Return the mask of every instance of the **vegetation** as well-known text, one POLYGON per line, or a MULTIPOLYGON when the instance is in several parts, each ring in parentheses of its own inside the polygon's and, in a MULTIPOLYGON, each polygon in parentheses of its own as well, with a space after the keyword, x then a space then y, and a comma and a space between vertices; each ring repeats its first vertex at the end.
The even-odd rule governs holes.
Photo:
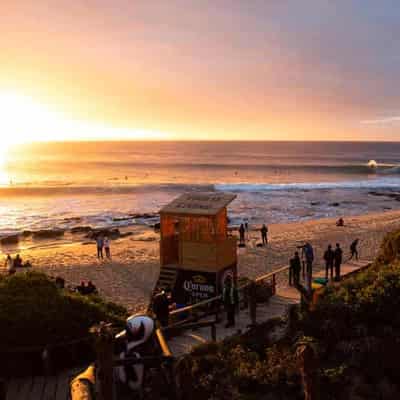
POLYGON ((15 376, 29 374, 40 374, 44 366, 42 357, 44 346, 49 350, 51 368, 55 370, 63 368, 93 360, 94 355, 89 334, 89 329, 92 325, 101 321, 106 321, 122 327, 127 314, 124 308, 114 304, 106 302, 98 296, 83 296, 65 289, 59 289, 52 280, 42 273, 28 272, 0 278, 0 353, 2 361, 0 365, 0 374, 15 376))
POLYGON ((400 398, 400 314, 400 231, 389 234, 382 243, 381 251, 374 264, 364 272, 344 281, 340 285, 327 288, 312 311, 306 310, 292 312, 285 337, 275 344, 269 342, 267 333, 271 331, 271 326, 259 326, 251 335, 219 344, 211 344, 200 347, 183 360, 179 370, 183 391, 194 400, 198 398, 229 399, 302 399, 300 375, 295 357, 296 346, 306 337, 312 343, 317 355, 317 374, 320 397, 327 400, 396 399, 400 398))
POLYGON ((0 343, 2 348, 48 345, 61 343, 88 336, 89 327, 100 321, 108 321, 118 325, 122 325, 127 311, 122 307, 103 301, 99 296, 85 296, 65 290, 58 289, 53 281, 43 274, 34 272, 29 272, 24 274, 17 274, 0 279, 0 343))

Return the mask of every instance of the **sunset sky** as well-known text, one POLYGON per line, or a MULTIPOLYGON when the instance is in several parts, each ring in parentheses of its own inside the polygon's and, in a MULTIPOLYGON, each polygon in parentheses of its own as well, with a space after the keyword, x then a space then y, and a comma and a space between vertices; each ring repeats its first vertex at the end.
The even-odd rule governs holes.
POLYGON ((229 0, 0 0, 0 106, 2 114, 0 129, 2 140, 12 143, 33 140, 53 140, 111 138, 168 139, 340 140, 400 140, 400 0, 325 0, 253 0, 249 1, 229 0))

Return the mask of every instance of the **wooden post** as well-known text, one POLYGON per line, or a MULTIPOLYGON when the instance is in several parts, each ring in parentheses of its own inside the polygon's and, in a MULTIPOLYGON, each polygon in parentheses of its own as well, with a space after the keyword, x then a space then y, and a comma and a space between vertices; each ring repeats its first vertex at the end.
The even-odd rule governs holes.
POLYGON ((97 356, 96 381, 97 390, 100 400, 114 400, 114 395, 113 366, 113 349, 114 335, 110 325, 103 322, 91 330, 95 335, 95 347, 97 356))
POLYGON ((215 324, 212 324, 211 327, 211 337, 212 341, 214 341, 215 343, 216 339, 216 328, 215 324))
POLYGON ((301 374, 304 393, 304 400, 318 400, 318 385, 317 366, 316 355, 314 350, 310 344, 305 343, 300 345, 297 349, 296 353, 298 364, 299 369, 301 374))
POLYGON ((274 273, 272 276, 272 294, 275 295, 276 293, 276 276, 274 273))
POLYGON ((43 371, 45 376, 51 376, 53 371, 52 366, 50 353, 50 349, 46 347, 43 351, 41 356, 42 356, 43 367, 43 371))
POLYGON ((255 326, 256 325, 256 321, 257 301, 256 292, 257 286, 254 280, 249 284, 248 289, 249 306, 250 322, 251 326, 255 326))

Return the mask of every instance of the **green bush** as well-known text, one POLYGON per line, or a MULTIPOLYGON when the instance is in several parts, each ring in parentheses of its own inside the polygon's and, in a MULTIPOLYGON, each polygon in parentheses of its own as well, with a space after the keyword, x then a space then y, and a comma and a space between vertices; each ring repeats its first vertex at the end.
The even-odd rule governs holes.
POLYGON ((28 272, 23 274, 18 274, 0 279, 0 347, 5 348, 24 346, 36 346, 56 344, 88 336, 89 327, 100 321, 108 321, 117 325, 122 325, 126 315, 126 309, 111 303, 107 303, 97 296, 90 296, 86 297, 76 293, 58 289, 52 280, 42 273, 28 272))

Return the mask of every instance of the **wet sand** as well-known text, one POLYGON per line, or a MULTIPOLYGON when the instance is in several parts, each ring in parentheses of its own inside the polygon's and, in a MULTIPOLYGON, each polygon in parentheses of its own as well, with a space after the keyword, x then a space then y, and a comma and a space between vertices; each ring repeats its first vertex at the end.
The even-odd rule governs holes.
MULTIPOLYGON (((111 241, 112 260, 98 260, 96 256, 96 247, 94 242, 82 241, 47 245, 28 249, 20 249, 19 252, 24 260, 30 260, 35 271, 41 271, 53 276, 62 276, 68 284, 77 285, 83 280, 91 280, 105 298, 125 306, 132 312, 140 311, 146 307, 159 273, 159 235, 145 226, 135 228, 132 236, 111 241)), ((334 218, 283 224, 274 224, 269 226, 269 242, 267 247, 260 248, 255 245, 262 240, 256 226, 250 233, 250 237, 245 249, 238 249, 238 274, 253 278, 281 266, 287 265, 289 259, 298 246, 309 240, 315 251, 315 269, 322 268, 322 254, 327 245, 339 242, 344 250, 344 261, 349 257, 349 244, 356 238, 360 239, 359 249, 361 258, 370 259, 376 255, 385 233, 400 228, 400 211, 390 211, 382 213, 369 214, 345 218, 345 227, 336 227, 334 218)))

